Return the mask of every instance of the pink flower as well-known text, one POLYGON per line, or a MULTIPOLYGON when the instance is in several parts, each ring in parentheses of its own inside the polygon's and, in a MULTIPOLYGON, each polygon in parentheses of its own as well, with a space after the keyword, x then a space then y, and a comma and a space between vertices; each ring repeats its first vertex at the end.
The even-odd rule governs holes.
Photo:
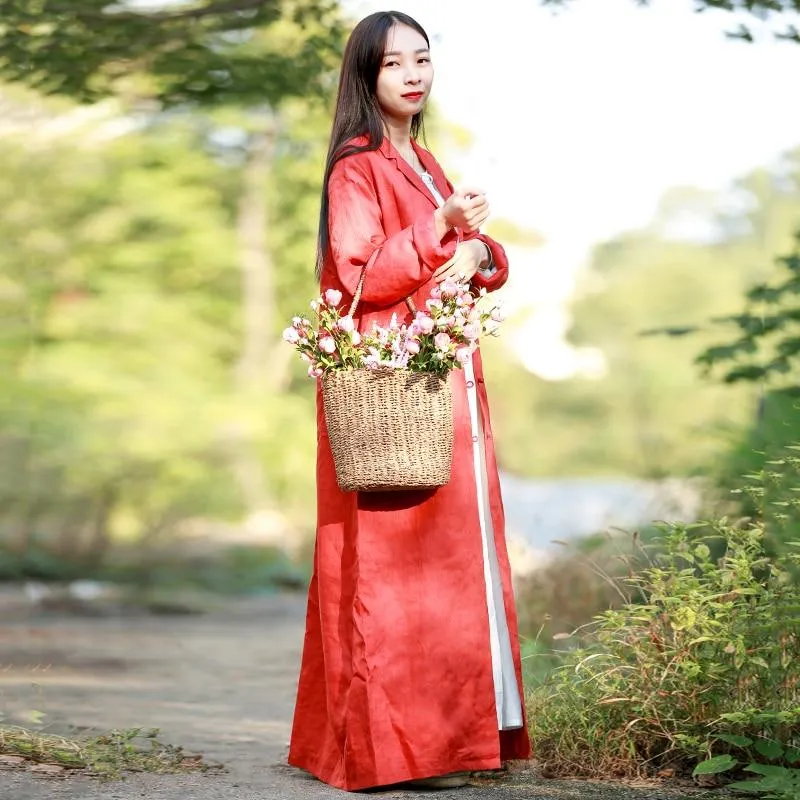
POLYGON ((456 296, 459 292, 459 288, 458 284, 453 281, 449 279, 443 282, 440 286, 441 296, 456 296))
POLYGON ((324 295, 324 300, 327 305, 334 307, 338 306, 342 299, 342 294, 340 291, 333 289, 328 289, 324 295))
POLYGON ((457 348, 455 356, 459 363, 463 365, 467 363, 471 360, 472 352, 471 348, 466 346, 461 347, 457 348))
POLYGON ((435 324, 433 319, 427 315, 418 311, 415 322, 420 332, 424 334, 429 334, 433 332, 435 324))
POLYGON ((437 349, 444 351, 448 351, 451 341, 450 336, 446 333, 441 332, 437 334, 434 338, 434 343, 437 349))
POLYGON ((472 341, 480 337, 480 326, 476 323, 469 323, 463 327, 463 334, 466 339, 472 341))
POLYGON ((308 376, 311 378, 316 378, 320 377, 323 373, 323 368, 317 367, 312 364, 308 369, 308 376))
POLYGON ((282 336, 283 340, 291 344, 296 344, 299 340, 300 337, 297 331, 294 328, 290 327, 284 330, 282 336))
POLYGON ((357 346, 361 344, 362 338, 360 334, 357 330, 353 329, 350 333, 350 337, 353 345, 357 346))
POLYGON ((336 350, 336 344, 333 338, 329 336, 323 336, 318 342, 320 349, 324 352, 329 354, 333 354, 336 350))
POLYGON ((318 300, 312 300, 310 304, 310 308, 314 311, 318 310, 320 306, 320 301, 318 300))
POLYGON ((414 355, 418 354, 420 350, 420 346, 418 342, 414 339, 410 338, 406 340, 405 347, 406 350, 409 354, 414 355))
POLYGON ((430 297, 435 299, 439 299, 441 295, 441 293, 439 287, 435 287, 431 290, 430 295, 430 297))
POLYGON ((503 311, 500 307, 495 307, 491 312, 491 319, 496 322, 501 322, 505 320, 505 315, 503 311))
POLYGON ((339 319, 337 323, 337 327, 344 332, 351 332, 355 329, 355 324, 353 319, 350 315, 346 315, 339 319))
POLYGON ((305 362, 309 364, 313 363, 313 359, 311 357, 308 353, 300 353, 300 358, 305 362))

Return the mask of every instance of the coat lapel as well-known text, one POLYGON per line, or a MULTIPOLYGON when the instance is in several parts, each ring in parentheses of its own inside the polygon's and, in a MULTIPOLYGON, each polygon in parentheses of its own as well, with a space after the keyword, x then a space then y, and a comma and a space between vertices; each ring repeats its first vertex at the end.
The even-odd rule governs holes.
MULTIPOLYGON (((379 150, 388 160, 392 160, 397 168, 417 190, 421 192, 434 206, 438 208, 438 203, 425 184, 421 177, 403 157, 386 136, 384 138, 379 150)), ((442 191, 442 187, 439 175, 432 169, 427 152, 415 145, 415 151, 426 170, 431 173, 438 190, 446 197, 447 193, 442 191)))
POLYGON ((441 167, 434 157, 425 149, 414 143, 414 148, 417 155, 426 171, 432 175, 435 186, 445 201, 451 193, 449 184, 441 167))

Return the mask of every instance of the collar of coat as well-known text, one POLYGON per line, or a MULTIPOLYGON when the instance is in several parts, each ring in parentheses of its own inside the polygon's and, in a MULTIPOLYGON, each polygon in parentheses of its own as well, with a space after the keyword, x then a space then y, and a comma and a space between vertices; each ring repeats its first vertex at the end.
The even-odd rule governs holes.
MULTIPOLYGON (((377 151, 381 153, 385 158, 394 162, 396 167, 409 181, 412 185, 426 196, 434 206, 438 208, 438 202, 430 191, 425 183, 416 171, 399 152, 386 135, 377 151)), ((447 180, 440 166, 431 154, 412 139, 412 146, 424 169, 431 174, 435 185, 442 197, 447 198, 449 193, 447 180)))

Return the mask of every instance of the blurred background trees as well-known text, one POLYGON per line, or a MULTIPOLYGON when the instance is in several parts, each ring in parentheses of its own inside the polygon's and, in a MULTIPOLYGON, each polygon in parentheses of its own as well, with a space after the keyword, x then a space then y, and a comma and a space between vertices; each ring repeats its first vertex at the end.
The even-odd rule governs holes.
POLYGON ((100 563, 112 541, 153 542, 192 518, 240 521, 249 515, 271 529, 308 525, 304 502, 313 474, 312 397, 294 373, 277 335, 286 316, 305 303, 314 291, 311 269, 321 160, 329 125, 326 111, 343 42, 342 16, 335 2, 244 2, 113 8, 106 3, 2 3, 0 34, 2 173, 4 267, 0 284, 4 320, 0 385, 0 495, 4 543, 17 558, 56 548, 60 556, 100 563), (257 517, 265 510, 281 510, 281 516, 257 517))
MULTIPOLYGON (((315 290, 312 270, 320 183, 338 64, 349 23, 339 4, 325 0, 224 0, 166 4, 0 0, 0 224, 2 336, 0 364, 0 573, 51 575, 77 562, 76 574, 107 562, 114 548, 169 543, 177 532, 212 532, 302 549, 313 527, 313 388, 278 337, 285 319, 303 308, 315 290)), ((508 474, 537 477, 618 475, 651 479, 712 474, 722 488, 747 469, 768 438, 781 445, 795 423, 793 406, 771 392, 796 382, 795 233, 800 225, 800 149, 779 164, 745 173, 723 193, 676 185, 665 197, 651 224, 598 244, 577 283, 571 307, 570 344, 597 350, 599 370, 552 382, 526 372, 504 339, 485 345, 500 459, 508 474), (704 374, 703 365, 728 356, 743 380, 726 381, 721 365, 704 374), (775 346, 758 338, 767 329, 779 339, 775 346), (752 369, 763 350, 771 367, 752 369), (643 335, 666 328, 678 336, 643 335)), ((469 134, 442 121, 433 107, 428 134, 437 154, 468 145, 469 134)), ((534 233, 495 219, 493 233, 509 244, 532 249, 541 243, 534 233)), ((757 10, 761 4, 705 3, 706 7, 757 10)))

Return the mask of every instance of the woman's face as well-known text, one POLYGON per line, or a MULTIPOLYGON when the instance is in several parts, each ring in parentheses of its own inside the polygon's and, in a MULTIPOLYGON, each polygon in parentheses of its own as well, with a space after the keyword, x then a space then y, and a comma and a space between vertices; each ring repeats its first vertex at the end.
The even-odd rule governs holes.
POLYGON ((390 29, 387 38, 384 56, 377 81, 376 94, 380 106, 386 116, 399 121, 408 119, 421 111, 430 92, 434 74, 428 47, 424 37, 412 28, 405 25, 397 24, 390 29))

